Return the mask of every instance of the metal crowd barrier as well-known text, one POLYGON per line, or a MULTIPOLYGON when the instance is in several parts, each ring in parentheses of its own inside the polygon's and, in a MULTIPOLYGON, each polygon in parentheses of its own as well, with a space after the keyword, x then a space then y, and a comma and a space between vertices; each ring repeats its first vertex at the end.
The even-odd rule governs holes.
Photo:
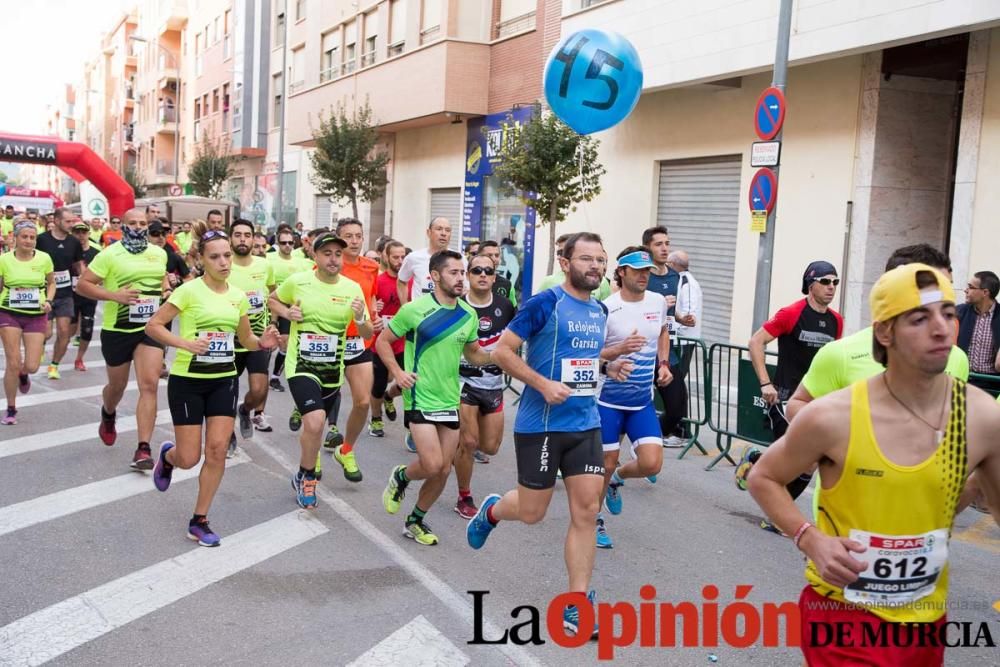
MULTIPOLYGON (((671 343, 678 355, 680 371, 683 375, 686 391, 687 403, 685 412, 686 416, 681 421, 689 435, 687 442, 676 457, 681 460, 695 446, 704 455, 709 454, 699 440, 701 427, 707 425, 709 420, 709 400, 712 390, 711 378, 707 367, 708 349, 701 339, 682 337, 674 337, 671 343)), ((658 414, 663 412, 662 400, 658 392, 655 393, 655 403, 658 414)))
POLYGON ((968 383, 972 385, 976 386, 985 391, 995 398, 1000 396, 1000 375, 974 373, 970 372, 968 383))

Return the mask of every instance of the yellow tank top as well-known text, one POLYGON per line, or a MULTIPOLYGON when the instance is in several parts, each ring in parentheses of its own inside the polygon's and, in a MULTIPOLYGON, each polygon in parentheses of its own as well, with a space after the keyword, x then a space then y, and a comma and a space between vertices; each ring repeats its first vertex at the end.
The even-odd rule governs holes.
POLYGON ((851 538, 869 547, 866 553, 850 555, 869 564, 856 582, 843 589, 832 586, 821 578, 812 560, 806 565, 806 579, 817 593, 835 600, 861 605, 879 617, 892 622, 934 622, 946 612, 949 540, 956 506, 967 476, 967 455, 965 425, 966 383, 953 379, 950 415, 944 437, 932 456, 914 466, 897 466, 884 456, 875 439, 870 413, 867 379, 852 384, 850 439, 841 477, 832 488, 823 490, 816 526, 827 535, 851 538))

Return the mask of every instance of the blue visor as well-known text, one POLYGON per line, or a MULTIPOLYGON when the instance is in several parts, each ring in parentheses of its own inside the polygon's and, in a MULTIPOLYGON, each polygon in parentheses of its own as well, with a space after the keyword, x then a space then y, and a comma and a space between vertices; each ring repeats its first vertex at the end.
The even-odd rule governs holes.
POLYGON ((654 264, 649 253, 644 251, 638 251, 628 254, 618 259, 618 266, 627 266, 634 269, 642 269, 653 268, 654 264))

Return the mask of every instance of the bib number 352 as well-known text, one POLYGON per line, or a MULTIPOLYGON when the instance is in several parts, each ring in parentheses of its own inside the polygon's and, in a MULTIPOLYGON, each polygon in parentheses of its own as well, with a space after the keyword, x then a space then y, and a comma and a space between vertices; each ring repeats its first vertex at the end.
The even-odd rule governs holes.
POLYGON ((561 382, 571 388, 573 396, 595 396, 598 383, 598 359, 563 359, 561 366, 561 382))

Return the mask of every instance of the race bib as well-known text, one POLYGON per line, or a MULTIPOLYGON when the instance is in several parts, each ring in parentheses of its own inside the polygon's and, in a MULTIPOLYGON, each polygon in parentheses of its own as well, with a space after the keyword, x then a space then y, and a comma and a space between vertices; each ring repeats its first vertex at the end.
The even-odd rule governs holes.
POLYGON ((889 536, 851 529, 849 538, 867 547, 867 551, 861 554, 851 553, 852 558, 868 563, 868 568, 860 574, 858 579, 844 588, 844 598, 849 602, 871 606, 896 606, 914 602, 931 594, 935 589, 937 580, 948 559, 948 529, 938 529, 921 535, 903 536, 889 536))
POLYGON ((134 303, 129 305, 129 314, 128 321, 131 323, 144 323, 148 322, 159 308, 159 297, 141 297, 134 303))
POLYGON ((53 274, 55 284, 58 290, 60 289, 72 286, 72 282, 69 270, 64 270, 62 271, 54 271, 53 274))
POLYGON ((437 411, 421 411, 422 416, 426 421, 435 422, 457 422, 459 418, 457 410, 441 410, 437 411))
POLYGON ((264 311, 264 298, 262 293, 257 290, 246 291, 246 295, 249 303, 249 314, 258 314, 264 311))
POLYGON ((677 330, 677 326, 676 321, 674 316, 666 316, 666 326, 668 331, 671 335, 675 334, 677 330))
POLYGON ((338 337, 335 335, 331 335, 312 333, 301 333, 299 336, 299 356, 305 361, 332 363, 336 361, 336 357, 338 342, 338 337))
POLYGON ((424 293, 430 293, 434 292, 435 287, 434 282, 428 274, 424 279, 425 286, 423 290, 424 293))
POLYGON ((361 355, 365 351, 364 340, 360 337, 348 337, 345 342, 344 356, 345 360, 351 360, 361 355))
POLYGON ((75 289, 77 285, 79 280, 79 276, 72 276, 71 281, 71 286, 75 289))
POLYGON ((14 309, 33 310, 37 310, 41 308, 40 295, 40 288, 36 287, 10 287, 9 300, 10 307, 14 309))
POLYGON ((572 396, 594 396, 597 390, 598 382, 598 358, 588 359, 563 359, 561 369, 561 382, 569 387, 572 391, 572 396))
POLYGON ((207 340, 209 344, 209 348, 205 354, 196 356, 196 361, 206 363, 231 363, 235 361, 234 333, 218 332, 198 332, 198 340, 207 340))

